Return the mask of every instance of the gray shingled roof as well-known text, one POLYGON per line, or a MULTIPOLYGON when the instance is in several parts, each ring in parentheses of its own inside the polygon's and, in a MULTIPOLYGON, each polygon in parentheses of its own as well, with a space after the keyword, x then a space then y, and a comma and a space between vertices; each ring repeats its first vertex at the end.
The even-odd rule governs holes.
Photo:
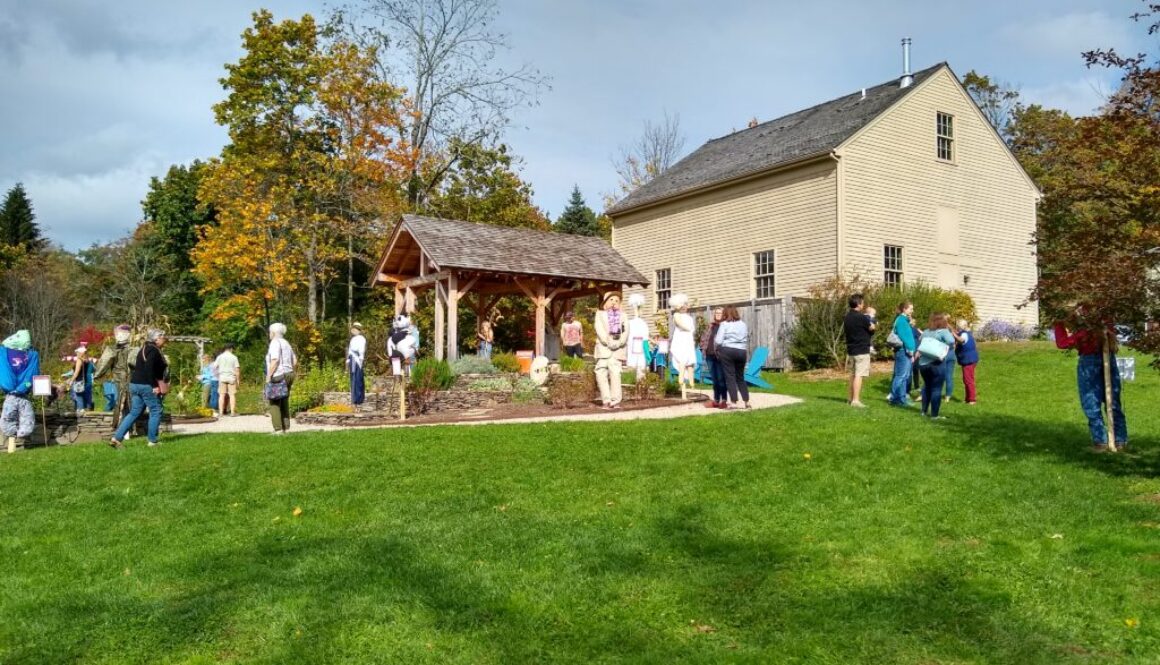
POLYGON ((914 86, 902 89, 897 78, 866 90, 866 99, 860 91, 709 141, 656 178, 633 192, 606 211, 613 214, 656 202, 691 191, 770 169, 779 165, 827 153, 835 148, 946 64, 941 63, 914 74, 914 86))
POLYGON ((402 224, 428 254, 432 261, 441 269, 449 268, 544 276, 626 284, 649 284, 647 280, 607 242, 598 238, 519 228, 505 227, 407 214, 403 216, 402 224))

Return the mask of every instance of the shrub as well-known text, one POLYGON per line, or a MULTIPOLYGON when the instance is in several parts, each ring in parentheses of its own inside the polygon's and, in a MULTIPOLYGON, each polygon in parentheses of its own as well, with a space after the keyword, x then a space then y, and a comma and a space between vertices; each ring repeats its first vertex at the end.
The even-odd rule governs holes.
POLYGON ((529 377, 521 377, 513 381, 510 385, 513 391, 512 399, 514 403, 520 404, 543 403, 546 401, 546 395, 535 382, 529 377))
POLYGON ((492 356, 491 363, 499 372, 510 373, 518 373, 520 370, 520 365, 514 353, 500 353, 492 356))
POLYGON ((472 374, 494 374, 499 372, 490 359, 479 357, 481 356, 469 355, 461 357, 452 363, 451 367, 452 371, 455 375, 472 374))
POLYGON ((588 370, 588 365, 583 358, 579 358, 570 356, 565 356, 560 358, 559 363, 561 372, 580 372, 588 370))
POLYGON ((424 358, 415 362, 412 368, 409 391, 414 403, 414 409, 417 414, 425 413, 435 392, 447 390, 454 384, 455 378, 450 366, 446 361, 429 358, 424 358))
POLYGON ((290 408, 292 414, 321 405, 323 393, 344 389, 347 383, 344 367, 339 365, 321 365, 307 368, 298 372, 290 393, 290 408))
POLYGON ((467 387, 468 391, 485 392, 494 392, 511 391, 513 388, 513 383, 510 378, 502 377, 490 377, 488 378, 472 380, 467 387))
POLYGON ((1030 327, 1022 324, 1009 322, 997 319, 992 319, 985 324, 976 333, 977 339, 981 341, 1024 341, 1030 339, 1035 331, 1030 327))

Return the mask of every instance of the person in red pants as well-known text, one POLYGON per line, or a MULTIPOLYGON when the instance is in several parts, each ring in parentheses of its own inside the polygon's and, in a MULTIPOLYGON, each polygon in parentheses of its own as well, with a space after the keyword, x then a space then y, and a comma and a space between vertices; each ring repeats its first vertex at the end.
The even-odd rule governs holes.
POLYGON ((979 359, 979 355, 975 338, 966 320, 959 320, 956 347, 957 362, 961 366, 964 386, 966 394, 965 399, 967 404, 975 404, 977 399, 976 386, 976 369, 979 359))

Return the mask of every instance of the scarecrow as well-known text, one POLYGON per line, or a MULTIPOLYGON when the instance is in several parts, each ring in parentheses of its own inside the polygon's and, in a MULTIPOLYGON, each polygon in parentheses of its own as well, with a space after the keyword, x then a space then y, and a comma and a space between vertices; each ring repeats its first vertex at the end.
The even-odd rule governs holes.
POLYGON ((23 447, 35 426, 35 414, 30 398, 32 390, 32 378, 39 374, 40 369, 38 352, 31 347, 30 333, 26 330, 21 330, 3 341, 0 351, 4 356, 0 365, 0 388, 6 393, 0 417, 0 427, 7 442, 8 453, 13 453, 18 445, 23 447))

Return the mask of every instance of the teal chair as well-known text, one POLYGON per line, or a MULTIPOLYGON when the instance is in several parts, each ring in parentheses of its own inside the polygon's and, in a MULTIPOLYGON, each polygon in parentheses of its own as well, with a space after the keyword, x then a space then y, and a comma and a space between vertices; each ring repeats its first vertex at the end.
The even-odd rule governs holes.
POLYGON ((745 369, 745 373, 744 378, 747 383, 756 387, 772 390, 773 386, 762 378, 760 372, 768 359, 769 351, 767 347, 762 346, 756 348, 745 369))

